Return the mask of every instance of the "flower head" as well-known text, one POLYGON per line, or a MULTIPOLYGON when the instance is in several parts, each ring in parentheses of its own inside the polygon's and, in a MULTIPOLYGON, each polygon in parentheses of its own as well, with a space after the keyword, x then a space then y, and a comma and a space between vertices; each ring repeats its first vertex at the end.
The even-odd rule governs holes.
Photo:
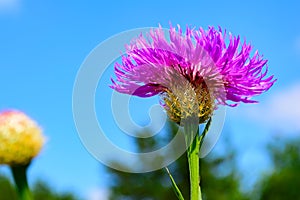
POLYGON ((17 165, 25 165, 29 163, 40 151, 42 147, 44 142, 44 138, 41 133, 41 130, 35 122, 28 117, 23 113, 16 111, 7 111, 0 113, 0 164, 17 165))
POLYGON ((241 43, 239 36, 235 37, 222 31, 221 28, 217 29, 210 27, 206 31, 201 28, 197 30, 186 27, 185 35, 179 25, 177 30, 171 26, 167 36, 162 28, 160 27, 149 32, 145 37, 141 35, 126 46, 126 54, 122 56, 122 63, 116 63, 115 68, 116 80, 112 80, 113 84, 111 87, 119 92, 144 97, 149 97, 160 93, 162 97, 162 104, 172 120, 178 122, 183 118, 194 115, 199 117, 199 122, 201 123, 208 119, 218 104, 234 106, 241 102, 248 103, 258 102, 251 99, 253 96, 258 95, 266 91, 272 86, 275 81, 272 76, 267 77, 267 61, 260 56, 257 51, 251 56, 252 46, 246 42, 241 43))

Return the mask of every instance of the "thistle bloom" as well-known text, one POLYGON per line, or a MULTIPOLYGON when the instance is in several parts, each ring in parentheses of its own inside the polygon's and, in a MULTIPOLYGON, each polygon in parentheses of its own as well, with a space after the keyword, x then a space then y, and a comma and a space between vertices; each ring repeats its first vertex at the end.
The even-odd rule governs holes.
MULTIPOLYGON (((267 76, 267 60, 265 60, 256 52, 251 54, 252 46, 246 42, 242 43, 239 36, 235 37, 230 34, 223 32, 221 28, 217 29, 210 27, 206 31, 201 28, 197 30, 187 28, 184 34, 179 26, 177 30, 171 26, 167 36, 161 27, 150 31, 145 37, 142 35, 131 41, 126 47, 126 54, 122 56, 122 63, 116 63, 115 68, 116 80, 112 80, 112 88, 119 92, 142 97, 150 97, 158 94, 161 95, 162 105, 165 109, 170 119, 179 124, 184 126, 190 177, 190 200, 197 200, 202 199, 201 195, 199 170, 199 153, 201 145, 210 126, 212 113, 220 105, 237 106, 240 102, 249 103, 257 102, 250 98, 266 91, 272 86, 275 81, 272 76, 267 76), (205 128, 202 134, 198 134, 198 123, 204 123, 207 121, 205 128), (198 122, 193 120, 198 118, 198 122)), ((179 200, 183 200, 183 196, 170 174, 169 175, 179 200)))
POLYGON ((116 63, 115 68, 116 80, 112 80, 112 88, 119 92, 142 97, 148 97, 160 94, 162 98, 162 105, 166 110, 169 117, 175 122, 179 123, 181 119, 195 115, 199 117, 199 123, 202 123, 211 117, 213 111, 219 105, 237 106, 240 102, 247 103, 251 103, 258 102, 250 98, 266 91, 272 86, 275 81, 272 76, 267 76, 267 61, 260 56, 256 50, 251 56, 252 46, 246 42, 242 43, 239 36, 235 37, 220 28, 209 27, 206 31, 201 28, 197 30, 186 28, 185 35, 179 25, 177 30, 171 26, 167 37, 161 27, 150 31, 145 37, 142 35, 131 41, 126 47, 126 54, 122 56, 122 63, 116 63))
POLYGON ((1 113, 0 114, 0 164, 5 164, 13 166, 25 165, 29 164, 32 159, 39 153, 42 147, 44 142, 44 138, 41 133, 41 130, 36 123, 24 114, 18 111, 6 111, 1 113))

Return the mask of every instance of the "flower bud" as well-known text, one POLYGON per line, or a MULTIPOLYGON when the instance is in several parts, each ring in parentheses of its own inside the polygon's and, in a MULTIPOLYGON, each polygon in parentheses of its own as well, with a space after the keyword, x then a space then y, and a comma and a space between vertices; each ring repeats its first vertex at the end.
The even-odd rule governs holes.
POLYGON ((0 164, 15 165, 24 165, 29 164, 32 159, 37 156, 41 149, 43 145, 45 140, 42 134, 40 127, 31 119, 23 113, 18 111, 7 111, 0 113, 0 164))

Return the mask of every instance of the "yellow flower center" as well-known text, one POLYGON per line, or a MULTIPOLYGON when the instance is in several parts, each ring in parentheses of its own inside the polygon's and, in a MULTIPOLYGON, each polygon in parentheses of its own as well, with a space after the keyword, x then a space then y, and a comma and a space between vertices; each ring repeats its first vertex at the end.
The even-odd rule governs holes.
POLYGON ((174 85, 170 88, 166 89, 166 91, 162 97, 168 117, 173 121, 180 124, 181 120, 187 119, 190 117, 198 117, 199 123, 203 123, 209 119, 212 115, 214 108, 214 102, 205 83, 204 82, 199 85, 195 86, 188 82, 188 83, 174 85))

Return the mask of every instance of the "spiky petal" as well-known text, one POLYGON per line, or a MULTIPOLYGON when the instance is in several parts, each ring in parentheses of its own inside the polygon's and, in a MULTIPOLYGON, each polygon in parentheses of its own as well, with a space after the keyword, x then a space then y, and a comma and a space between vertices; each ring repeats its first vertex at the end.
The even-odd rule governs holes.
POLYGON ((239 36, 236 37, 228 34, 220 28, 209 27, 206 31, 201 28, 197 30, 187 27, 184 34, 179 25, 177 29, 171 26, 166 36, 165 31, 161 27, 152 30, 145 36, 141 35, 132 41, 126 47, 126 54, 122 56, 122 63, 116 63, 115 68, 116 80, 112 80, 113 84, 111 87, 119 92, 143 97, 147 97, 159 94, 165 94, 173 90, 177 84, 182 84, 182 80, 178 77, 184 78, 192 85, 195 91, 199 91, 199 88, 207 88, 212 99, 217 101, 217 104, 229 105, 234 106, 241 102, 248 103, 257 102, 250 98, 266 91, 272 86, 275 81, 272 76, 267 77, 267 61, 260 56, 257 51, 251 57, 252 46, 246 42, 242 43, 239 36))

